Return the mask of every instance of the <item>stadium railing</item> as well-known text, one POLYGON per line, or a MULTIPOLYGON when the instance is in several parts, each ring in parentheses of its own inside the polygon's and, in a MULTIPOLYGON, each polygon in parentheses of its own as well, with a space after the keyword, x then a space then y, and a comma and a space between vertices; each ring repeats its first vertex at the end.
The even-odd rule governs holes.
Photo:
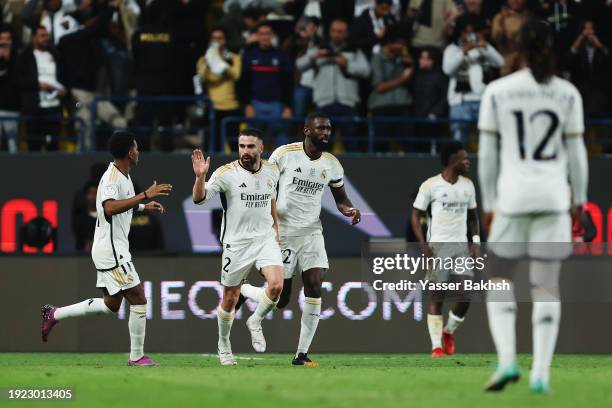
MULTIPOLYGON (((75 147, 75 151, 82 151, 83 144, 87 125, 83 119, 77 116, 45 115, 41 116, 21 115, 0 115, 0 123, 5 122, 18 122, 17 127, 17 143, 19 146, 21 132, 20 125, 22 123, 30 121, 56 121, 61 123, 70 122, 79 124, 79 126, 73 128, 74 132, 70 131, 66 132, 59 132, 64 134, 56 135, 60 138, 59 142, 67 141, 72 142, 75 147)), ((6 138, 6 133, 1 136, 6 138)))
MULTIPOLYGON (((194 116, 201 118, 207 117, 208 123, 204 126, 198 126, 187 128, 181 128, 181 132, 185 133, 194 131, 199 134, 202 139, 201 144, 203 147, 205 142, 204 133, 214 134, 215 130, 215 111, 209 98, 205 95, 167 95, 162 96, 96 96, 90 105, 91 115, 90 129, 91 127, 91 146, 96 147, 98 132, 101 128, 98 124, 98 103, 103 101, 127 103, 132 102, 181 103, 192 103, 196 106, 194 116)), ((212 152, 217 151, 214 138, 208 137, 208 150, 212 152)), ((137 129, 131 125, 128 129, 143 131, 150 130, 154 130, 156 126, 141 127, 137 129)))
MULTIPOLYGON (((344 125, 351 125, 359 129, 356 133, 363 136, 345 135, 341 138, 344 144, 359 145, 358 153, 374 153, 388 151, 388 148, 380 148, 380 143, 409 145, 411 147, 406 151, 435 154, 438 145, 453 140, 449 128, 452 123, 463 123, 470 127, 473 136, 476 121, 441 118, 434 119, 414 117, 367 117, 350 116, 333 118, 334 125, 340 128, 344 125), (409 136, 401 137, 383 134, 379 128, 386 125, 405 125, 412 129, 409 136), (414 128, 429 129, 426 136, 414 133, 414 128)), ((225 117, 220 122, 220 142, 218 146, 214 138, 209 136, 216 134, 216 113, 209 98, 204 95, 187 95, 185 96, 97 96, 91 104, 91 144, 95 150, 97 133, 104 127, 98 124, 97 105, 99 101, 122 102, 189 103, 194 104, 199 113, 184 116, 191 118, 195 117, 203 120, 189 122, 196 122, 195 126, 179 126, 170 130, 171 133, 197 133, 201 139, 200 145, 210 152, 221 153, 225 152, 226 144, 237 141, 237 135, 229 135, 230 125, 246 124, 271 129, 277 133, 301 134, 299 127, 303 124, 304 118, 296 117, 288 119, 282 118, 248 118, 244 116, 225 117)), ((612 118, 608 119, 586 119, 585 141, 591 148, 592 153, 610 152, 612 148, 612 118)), ((152 125, 145 127, 128 127, 134 131, 152 131, 156 128, 152 125)), ((82 130, 79 137, 84 136, 82 130)))

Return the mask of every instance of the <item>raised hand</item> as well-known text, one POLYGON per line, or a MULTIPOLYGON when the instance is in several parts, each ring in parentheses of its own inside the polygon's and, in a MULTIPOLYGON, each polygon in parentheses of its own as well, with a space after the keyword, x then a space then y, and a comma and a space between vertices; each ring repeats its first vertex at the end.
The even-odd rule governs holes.
POLYGON ((165 209, 160 203, 153 201, 151 201, 145 205, 145 210, 149 211, 158 212, 162 214, 165 213, 165 209))
POLYGON ((151 199, 158 196, 168 196, 172 189, 173 188, 171 184, 159 184, 159 186, 155 180, 154 183, 145 191, 147 199, 151 199))
POLYGON ((205 159, 201 149, 195 149, 192 154, 192 162, 194 173, 198 178, 205 177, 208 172, 210 165, 210 156, 205 159))
POLYGON ((361 221, 361 215, 359 210, 355 208, 348 208, 347 210, 343 211, 343 214, 348 217, 352 217, 351 224, 351 225, 355 225, 361 221))

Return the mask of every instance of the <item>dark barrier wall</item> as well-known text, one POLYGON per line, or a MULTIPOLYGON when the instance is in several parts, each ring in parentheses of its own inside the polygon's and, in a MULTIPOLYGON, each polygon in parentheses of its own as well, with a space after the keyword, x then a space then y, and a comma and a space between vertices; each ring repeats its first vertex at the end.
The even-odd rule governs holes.
MULTIPOLYGON (((89 258, 53 257, 0 257, 0 305, 3 334, 0 338, 0 351, 129 351, 129 337, 125 310, 121 310, 119 319, 107 315, 62 321, 54 330, 47 344, 40 341, 40 307, 45 303, 64 305, 101 295, 95 288, 95 272, 89 258)), ((311 352, 428 352, 430 347, 423 307, 417 294, 411 299, 388 299, 381 292, 369 297, 361 286, 360 260, 356 258, 332 258, 323 297, 322 319, 311 352)), ((219 257, 198 255, 189 257, 136 257, 135 262, 149 298, 146 350, 160 352, 188 352, 215 353, 217 338, 217 324, 214 310, 219 300, 219 257)), ((561 329, 557 349, 563 353, 612 353, 612 331, 606 329, 612 310, 612 302, 594 304, 572 303, 563 305, 561 329)), ((301 314, 297 295, 302 289, 295 281, 294 294, 288 309, 274 314, 274 318, 263 323, 270 352, 294 352, 298 340, 301 314)), ((493 348, 483 304, 473 304, 465 323, 457 331, 457 347, 460 352, 492 352, 493 348)), ((517 323, 519 352, 531 352, 530 304, 520 303, 517 323)), ((235 352, 252 352, 243 314, 233 325, 232 341, 235 352)), ((576 267, 588 271, 588 261, 576 267)), ((610 286, 612 278, 597 283, 610 286)), ((258 283, 257 273, 252 273, 253 282, 258 283)), ((580 285, 580 281, 573 281, 568 286, 580 285)))
MULTIPOLYGON (((411 195, 416 192, 421 182, 441 170, 436 158, 388 158, 367 156, 342 158, 350 198, 364 212, 363 221, 358 228, 349 226, 336 212, 328 194, 325 205, 332 211, 323 210, 322 215, 328 253, 335 256, 358 255, 362 243, 371 237, 404 236, 412 201, 411 195)), ((93 163, 110 161, 110 156, 104 154, 71 156, 63 155, 1 156, 0 163, 3 185, 0 195, 0 252, 11 253, 18 251, 18 231, 24 217, 43 215, 57 225, 58 234, 57 247, 45 250, 67 254, 74 253, 74 240, 71 228, 71 211, 74 194, 89 179, 89 168, 93 163)), ((190 196, 194 178, 189 154, 161 155, 142 153, 139 167, 133 171, 132 178, 145 190, 153 180, 172 183, 175 187, 172 196, 161 200, 169 211, 161 220, 166 252, 171 253, 191 253, 193 248, 208 248, 215 239, 210 229, 212 215, 190 205, 190 196)), ((612 159, 598 157, 590 160, 590 177, 589 198, 592 203, 590 208, 599 233, 597 240, 612 241, 612 197, 610 193, 610 176, 612 172, 612 159)), ((225 156, 212 158, 213 169, 235 158, 225 156)), ((475 165, 471 173, 476 179, 475 165)))

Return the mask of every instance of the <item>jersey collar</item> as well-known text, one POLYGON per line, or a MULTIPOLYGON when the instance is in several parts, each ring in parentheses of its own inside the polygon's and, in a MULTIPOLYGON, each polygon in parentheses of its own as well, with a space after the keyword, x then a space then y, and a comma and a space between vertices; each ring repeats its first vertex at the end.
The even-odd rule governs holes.
POLYGON ((258 170, 252 171, 243 167, 240 161, 241 160, 237 160, 238 166, 243 169, 243 170, 248 172, 252 174, 256 174, 260 172, 263 167, 263 158, 260 162, 260 166, 258 170))

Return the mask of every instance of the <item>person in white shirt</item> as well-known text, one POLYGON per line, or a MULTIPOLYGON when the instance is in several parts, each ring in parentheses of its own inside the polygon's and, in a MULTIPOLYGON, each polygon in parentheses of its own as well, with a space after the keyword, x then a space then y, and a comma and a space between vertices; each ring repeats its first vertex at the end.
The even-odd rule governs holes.
POLYGON ((478 111, 481 97, 486 85, 504 62, 502 55, 485 39, 485 32, 486 26, 483 19, 471 14, 466 14, 457 18, 453 32, 453 40, 444 50, 442 66, 444 73, 450 77, 448 92, 449 116, 454 139, 466 145, 470 123, 465 121, 475 121, 478 116, 478 111))
POLYGON ((143 286, 130 255, 128 238, 133 211, 151 211, 164 213, 166 209, 159 203, 152 200, 145 204, 141 202, 160 196, 167 196, 173 188, 170 184, 158 184, 154 182, 146 191, 136 194, 129 174, 131 169, 137 166, 139 161, 139 153, 135 135, 128 132, 116 132, 111 136, 109 144, 114 160, 103 175, 98 186, 96 200, 97 218, 92 249, 92 257, 97 273, 96 287, 103 291, 103 298, 92 298, 66 307, 56 307, 48 304, 42 307, 41 339, 46 342, 52 329, 59 321, 74 317, 99 314, 116 314, 119 310, 124 297, 130 305, 129 328, 131 345, 128 366, 152 366, 156 364, 143 352, 146 323, 146 299, 143 286))
MULTIPOLYGON (((531 391, 546 394, 550 388, 550 367, 557 338, 561 314, 558 280, 562 261, 571 251, 571 213, 578 217, 587 198, 588 170, 587 154, 583 139, 584 125, 582 100, 579 92, 571 83, 555 76, 553 37, 549 25, 536 19, 529 19, 520 31, 521 52, 525 65, 523 69, 491 83, 484 92, 480 110, 479 177, 482 190, 483 224, 489 232, 489 248, 498 258, 515 259, 529 257, 529 276, 531 285, 533 337, 533 359, 530 381, 531 391)), ((489 291, 487 298, 487 310, 491 332, 498 354, 498 366, 486 387, 486 391, 500 391, 510 382, 517 382, 520 375, 516 359, 516 340, 515 325, 517 305, 513 290, 506 291, 489 291)), ((505 274, 502 268, 495 268, 493 272, 498 279, 505 274)))
POLYGON ((192 196, 194 203, 201 204, 220 194, 223 210, 223 217, 221 239, 223 249, 221 271, 221 283, 224 288, 223 298, 218 308, 218 326, 219 330, 218 351, 221 365, 237 365, 231 349, 230 334, 235 314, 234 309, 239 297, 242 283, 254 266, 261 271, 268 284, 267 289, 262 293, 260 302, 252 316, 246 322, 251 334, 253 347, 259 352, 265 351, 266 344, 261 325, 265 315, 276 306, 283 286, 281 253, 278 240, 276 205, 276 188, 280 174, 276 165, 261 159, 263 148, 263 136, 261 131, 253 128, 247 128, 240 132, 238 142, 239 159, 218 168, 207 182, 205 181, 210 165, 210 157, 205 159, 200 149, 193 150, 192 159, 193 169, 196 177, 193 188, 192 196))
MULTIPOLYGON (((295 274, 300 274, 304 285, 305 304, 302 312, 300 336, 296 353, 292 361, 292 365, 318 365, 307 356, 320 319, 322 282, 329 267, 320 218, 321 205, 324 189, 329 186, 339 211, 345 216, 351 218, 351 224, 356 225, 361 219, 360 211, 354 208, 345 191, 343 178, 344 171, 338 159, 326 151, 332 129, 330 119, 325 115, 315 111, 306 118, 304 126, 304 141, 281 146, 274 151, 270 157, 270 162, 275 163, 281 172, 278 188, 278 212, 280 241, 283 257, 284 281, 282 294, 276 308, 283 309, 290 300, 292 281, 295 274)), ((241 302, 248 298, 261 304, 264 290, 245 283, 241 290, 241 302)))
MULTIPOLYGON (((441 173, 423 182, 413 205, 411 220, 412 229, 426 256, 440 258, 477 257, 479 253, 477 245, 480 241, 478 213, 473 182, 467 176, 471 164, 461 143, 455 141, 443 146, 440 156, 444 168, 441 173), (428 217, 427 238, 423 237, 420 219, 428 217), (472 245, 467 245, 468 235, 471 237, 472 245)), ((454 332, 464 320, 469 307, 469 296, 459 291, 457 299, 449 293, 441 291, 430 291, 430 298, 427 322, 432 345, 432 357, 437 358, 455 353, 454 332), (447 324, 443 329, 442 305, 446 298, 456 301, 449 313, 447 324)), ((428 280, 435 282, 461 282, 466 276, 473 277, 473 271, 467 270, 438 268, 428 271, 428 280)))

